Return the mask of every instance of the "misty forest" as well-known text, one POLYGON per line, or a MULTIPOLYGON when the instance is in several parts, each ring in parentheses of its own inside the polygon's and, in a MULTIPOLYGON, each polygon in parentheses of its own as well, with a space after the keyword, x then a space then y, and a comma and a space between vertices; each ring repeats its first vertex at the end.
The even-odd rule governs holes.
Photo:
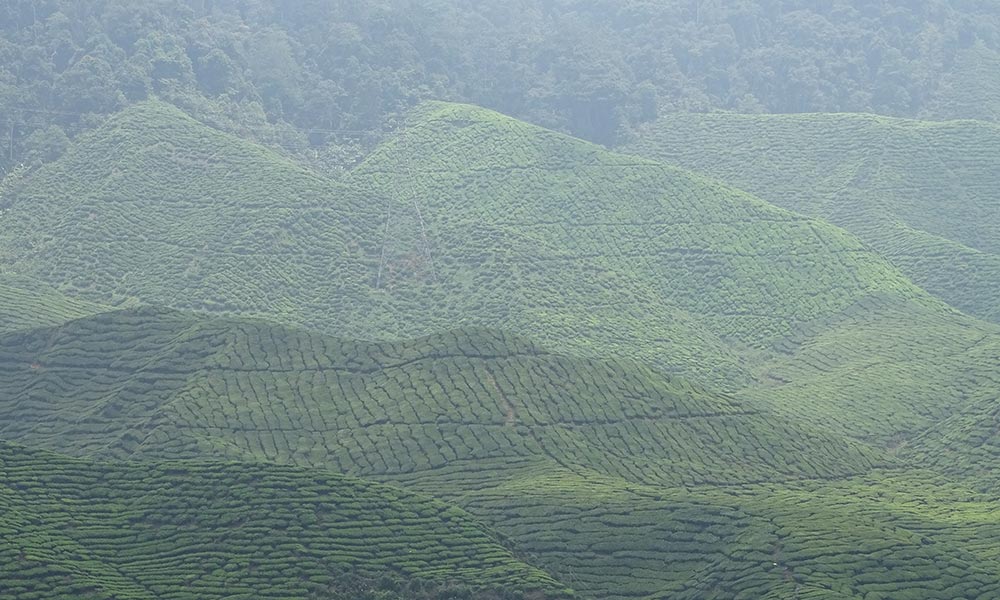
POLYGON ((0 0, 0 600, 994 600, 1000 597, 1000 3, 977 0, 0 0))

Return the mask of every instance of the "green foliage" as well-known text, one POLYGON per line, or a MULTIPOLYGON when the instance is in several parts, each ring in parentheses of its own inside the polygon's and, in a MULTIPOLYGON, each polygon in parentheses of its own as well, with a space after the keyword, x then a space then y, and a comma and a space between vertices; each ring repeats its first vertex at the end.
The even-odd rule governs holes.
POLYGON ((108 309, 97 304, 68 297, 45 285, 25 278, 11 275, 0 275, 0 304, 3 308, 0 312, 0 334, 14 331, 61 324, 71 320, 101 312, 108 309))
MULTIPOLYGON (((406 342, 352 342, 264 323, 199 317, 173 311, 149 308, 105 313, 52 328, 11 333, 0 338, 0 436, 70 453, 148 461, 220 459, 291 464, 381 479, 455 502, 511 540, 520 555, 589 597, 750 598, 792 596, 865 600, 873 593, 934 599, 989 598, 997 592, 1000 530, 993 518, 996 502, 904 466, 875 450, 772 415, 629 361, 574 358, 551 353, 527 340, 486 330, 462 330, 406 342)), ((342 530, 362 532, 380 525, 357 517, 342 530)), ((453 509, 440 514, 448 522, 463 515, 453 509)), ((396 491, 401 504, 413 501, 396 491)))
POLYGON ((263 149, 212 130, 160 103, 145 103, 118 116, 18 187, 0 234, 5 268, 44 281, 68 294, 111 305, 138 302, 213 313, 263 316, 349 338, 384 339, 418 336, 471 324, 529 336, 553 350, 579 355, 627 357, 753 399, 752 403, 885 445, 949 416, 985 383, 998 366, 994 356, 969 354, 980 341, 991 347, 998 330, 954 313, 918 288, 857 239, 835 227, 782 210, 718 183, 649 161, 610 153, 596 146, 470 106, 432 103, 415 112, 403 130, 340 183, 330 182, 263 149), (866 400, 877 389, 880 402, 866 400))
POLYGON ((860 115, 750 115, 668 115, 647 130, 626 150, 696 170, 721 179, 786 208, 825 219, 846 228, 889 259, 914 282, 963 311, 996 322, 1000 321, 1000 208, 994 193, 1000 183, 995 165, 1000 161, 1000 129, 991 124, 967 121, 940 123, 907 121, 860 115))
MULTIPOLYGON (((31 315, 11 318, 13 332, 0 336, 0 437, 100 459, 239 461, 249 469, 305 468, 308 476, 337 471, 379 479, 452 502, 510 539, 518 554, 588 597, 626 598, 994 598, 1000 580, 995 501, 911 467, 908 441, 932 425, 985 405, 1000 369, 998 328, 961 315, 924 292, 858 239, 828 223, 794 214, 698 175, 627 156, 466 105, 427 104, 343 182, 330 181, 254 145, 214 131, 160 103, 143 103, 115 117, 17 186, 0 232, 3 269, 57 286, 60 293, 109 304, 159 303, 198 311, 199 315, 149 308, 111 312, 66 323, 70 310, 56 310, 47 329, 25 330, 31 315), (268 316, 277 324, 236 318, 268 316)), ((312 532, 312 518, 290 519, 285 507, 268 504, 259 519, 290 534, 268 551, 301 558, 299 528, 312 532)), ((134 594, 145 589, 96 555, 93 577, 134 594)), ((339 531, 382 541, 394 525, 354 517, 339 531)), ((441 573, 422 561, 389 552, 403 575, 441 573)), ((502 570, 501 581, 533 581, 541 572, 502 570)), ((440 535, 434 548, 465 548, 467 537, 440 535)), ((322 564, 303 561, 293 574, 322 578, 322 564)), ((26 569, 52 569, 63 582, 62 562, 47 559, 26 569)), ((438 514, 448 525, 467 518, 453 507, 438 514)), ((205 581, 221 581, 226 565, 212 564, 205 581)), ((989 462, 967 452, 970 466, 989 462)), ((471 583, 482 571, 462 571, 471 583)))
POLYGON ((205 455, 310 465, 363 476, 422 478, 435 471, 459 484, 518 475, 530 469, 563 467, 641 483, 689 485, 839 476, 863 472, 884 460, 877 452, 805 429, 773 423, 767 414, 627 361, 580 359, 548 353, 525 341, 489 331, 468 330, 400 343, 355 343, 261 323, 201 319, 170 311, 146 309, 107 313, 54 328, 0 336, 0 408, 5 438, 70 453, 114 457, 197 458, 205 455))
POLYGON ((445 599, 473 593, 478 597, 501 600, 527 593, 539 598, 564 596, 564 592, 548 575, 517 560, 486 529, 463 512, 426 497, 325 472, 252 464, 191 463, 123 464, 87 462, 5 443, 0 443, 0 578, 5 598, 16 600, 35 598, 169 598, 381 598, 445 599))
POLYGON ((288 0, 178 1, 41 0, 0 5, 0 122, 13 125, 16 148, 0 164, 24 160, 24 138, 54 124, 73 134, 93 126, 92 115, 108 114, 154 94, 232 131, 282 147, 295 156, 329 165, 345 165, 356 146, 369 144, 366 134, 389 127, 401 114, 423 100, 444 98, 476 103, 602 143, 611 143, 637 125, 667 111, 725 109, 749 112, 868 111, 907 116, 996 117, 997 95, 991 84, 1000 49, 1000 13, 993 4, 929 2, 876 5, 860 0, 761 0, 739 2, 600 0, 585 3, 541 0, 502 3, 446 1, 430 4, 413 0, 310 2, 288 0))

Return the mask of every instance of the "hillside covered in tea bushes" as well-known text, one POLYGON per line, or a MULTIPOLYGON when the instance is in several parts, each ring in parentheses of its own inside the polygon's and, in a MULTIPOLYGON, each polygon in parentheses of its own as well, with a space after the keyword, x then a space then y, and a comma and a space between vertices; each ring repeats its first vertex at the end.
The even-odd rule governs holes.
MULTIPOLYGON (((456 557, 433 545, 415 545, 412 565, 392 543, 343 560, 332 593, 410 594, 419 579, 422 594, 563 594, 567 588, 585 598, 899 598, 988 600, 997 594, 1000 533, 988 470, 991 409, 1000 380, 1000 327, 959 312, 920 287, 872 245, 823 220, 790 211, 700 174, 621 153, 468 105, 428 102, 412 112, 397 133, 343 178, 326 177, 251 143, 209 128, 167 104, 148 102, 130 108, 78 140, 61 158, 26 175, 5 198, 0 258, 6 304, 0 310, 0 440, 99 462, 88 468, 127 469, 185 461, 195 469, 272 469, 282 477, 358 477, 400 487, 398 526, 424 512, 404 507, 435 496, 502 549, 479 562, 476 533, 439 542, 467 549, 458 581, 421 571, 456 557)), ((287 544, 266 547, 267 557, 313 557, 272 581, 315 593, 330 540, 286 518, 287 544)), ((255 570, 223 548, 212 572, 178 565, 167 577, 252 582, 255 570)), ((86 581, 126 581, 133 593, 184 593, 167 584, 157 592, 106 554, 95 554, 86 581)), ((60 561, 46 559, 21 586, 31 598, 30 581, 66 582, 60 561)), ((42 514, 25 520, 41 535, 68 519, 48 503, 42 514)), ((379 525, 351 515, 357 537, 379 525)), ((122 528, 89 515, 89 530, 122 528)))
POLYGON ((566 591, 545 574, 515 559, 493 534, 459 510, 430 498, 326 472, 250 463, 96 463, 0 442, 0 575, 4 598, 184 599, 241 598, 455 598, 472 596, 488 598, 564 597, 566 591))
POLYGON ((403 129, 342 181, 332 181, 252 144, 218 132, 161 103, 135 106, 84 138, 61 159, 26 177, 10 199, 0 236, 4 270, 57 287, 64 294, 111 306, 145 303, 215 314, 261 317, 350 339, 401 339, 469 326, 506 329, 564 353, 632 359, 744 397, 779 413, 845 435, 889 446, 948 416, 995 381, 1000 358, 1000 329, 961 315, 920 289, 874 250, 840 228, 775 207, 741 191, 660 163, 605 151, 597 146, 471 106, 430 102, 414 112, 403 129))
POLYGON ((4 306, 0 314, 0 334, 17 330, 61 324, 77 318, 105 311, 107 308, 95 303, 80 300, 61 294, 51 287, 27 278, 0 274, 0 305, 4 306))
POLYGON ((974 121, 936 122, 900 120, 870 115, 832 114, 787 115, 679 114, 666 116, 648 128, 624 150, 698 171, 744 189, 780 206, 835 223, 857 235, 919 285, 966 313, 996 322, 1000 320, 1000 206, 995 197, 1000 180, 1000 129, 995 124, 974 121))
POLYGON ((1000 4, 983 0, 514 0, 0 0, 0 600, 998 600, 1000 586, 1000 4))
POLYGON ((997 575, 994 560, 1000 528, 988 517, 996 502, 879 451, 793 422, 630 362, 584 359, 555 354, 527 340, 484 330, 459 331, 406 342, 353 342, 260 322, 201 317, 169 310, 145 309, 105 313, 57 327, 15 332, 0 339, 0 437, 81 456, 158 463, 164 460, 263 462, 351 473, 395 483, 457 504, 507 537, 521 555, 589 598, 752 596, 767 591, 786 594, 804 590, 866 600, 872 591, 888 589, 922 598, 989 598, 997 575), (944 513, 954 524, 945 530, 938 523, 944 513), (945 502, 957 496, 965 499, 958 507, 945 502))
POLYGON ((0 436, 23 443, 46 446, 62 452, 122 459, 148 455, 157 458, 197 458, 203 455, 319 466, 357 475, 455 479, 457 485, 499 481, 539 470, 560 469, 653 484, 700 484, 843 476, 863 472, 887 459, 874 450, 792 424, 782 428, 768 413, 630 361, 585 359, 551 353, 526 340, 487 330, 461 330, 405 342, 381 343, 352 342, 260 322, 209 319, 159 308, 106 313, 59 326, 0 336, 0 436), (739 465, 729 463, 733 452, 742 456, 739 465))

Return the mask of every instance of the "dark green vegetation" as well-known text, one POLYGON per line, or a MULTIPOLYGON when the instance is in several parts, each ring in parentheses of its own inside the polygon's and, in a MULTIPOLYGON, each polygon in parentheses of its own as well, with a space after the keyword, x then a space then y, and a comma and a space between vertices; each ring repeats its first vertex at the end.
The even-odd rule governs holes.
POLYGON ((521 0, 517 2, 370 0, 6 0, 0 3, 0 127, 13 144, 0 153, 0 173, 13 163, 45 161, 61 153, 69 138, 129 104, 155 96, 188 110, 204 121, 323 164, 348 165, 375 132, 390 127, 399 115, 425 99, 445 99, 472 102, 598 142, 610 143, 634 126, 666 112, 720 108, 749 112, 868 111, 906 116, 996 117, 1000 96, 991 83, 1000 48, 1000 10, 994 2, 762 0, 742 2, 607 0, 521 0))
MULTIPOLYGON (((627 361, 580 359, 551 353, 527 341, 484 330, 457 331, 409 342, 360 344, 259 322, 204 318, 157 308, 107 313, 51 328, 12 333, 0 339, 0 436, 73 454, 156 462, 167 458, 260 461, 347 472, 390 481, 455 502, 511 539, 520 554, 590 597, 791 598, 990 598, 998 591, 996 504, 877 451, 770 415, 627 361)), ((184 466, 176 481, 186 481, 201 471, 184 466)), ((312 481, 321 471, 293 472, 312 481)), ((540 575, 519 574, 543 587, 540 575)), ((237 560, 227 572, 243 573, 237 560)))
POLYGON ((0 578, 4 598, 15 600, 34 598, 201 599, 222 598, 366 598, 365 589, 385 588, 387 594, 366 596, 394 599, 393 588, 409 589, 404 598, 463 598, 460 586, 476 589, 486 598, 559 597, 564 592, 549 576, 517 560, 488 531, 460 510, 426 497, 333 474, 271 465, 209 463, 116 464, 88 462, 0 442, 0 578))
POLYGON ((899 120, 867 115, 758 115, 666 115, 626 150, 699 171, 756 194, 780 206, 830 221, 852 232, 891 261, 914 282, 963 311, 995 322, 1000 321, 1000 202, 997 197, 1000 180, 1000 128, 992 124, 972 121, 937 123, 899 120))

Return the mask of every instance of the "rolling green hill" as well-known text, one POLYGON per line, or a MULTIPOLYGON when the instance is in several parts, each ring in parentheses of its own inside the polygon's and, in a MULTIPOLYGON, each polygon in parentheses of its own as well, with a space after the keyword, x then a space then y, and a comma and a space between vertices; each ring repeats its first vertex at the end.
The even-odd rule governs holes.
POLYGON ((609 154, 598 147, 468 106, 431 104, 415 115, 403 133, 367 160, 346 186, 330 183, 259 148, 218 133, 161 104, 144 104, 126 111, 25 183, 8 210, 0 240, 9 269, 53 283, 68 293, 111 304, 134 300, 183 308, 269 316, 343 335, 366 338, 421 335, 460 324, 499 325, 575 351, 636 356, 667 367, 724 381, 746 380, 746 367, 722 336, 756 348, 791 331, 795 323, 827 316, 870 292, 887 291, 909 298, 920 292, 839 230, 773 208, 747 196, 657 164, 609 154))
POLYGON ((793 418, 888 445, 954 413, 996 371, 996 354, 966 354, 997 339, 997 330, 958 315, 920 289, 855 237, 822 221, 802 217, 715 182, 647 160, 610 153, 597 146, 470 106, 431 103, 414 112, 407 124, 342 183, 332 183, 252 145, 214 131, 163 105, 148 102, 125 112, 83 140, 63 158, 27 179, 13 198, 0 237, 5 269, 45 281, 68 293, 111 304, 137 301, 219 313, 263 316, 352 339, 400 339, 464 326, 483 326, 528 336, 564 354, 633 358, 662 370, 680 373, 711 388, 731 390, 793 418))
POLYGON ((61 326, 0 336, 0 437, 62 452, 116 458, 197 458, 205 455, 321 466, 361 476, 387 476, 468 486, 477 481, 494 485, 505 477, 549 469, 614 477, 637 483, 683 485, 740 483, 818 477, 831 478, 861 473, 886 460, 876 450, 778 420, 774 416, 632 362, 576 358, 551 353, 523 339, 485 330, 461 330, 406 342, 352 342, 265 323, 202 318, 160 308, 105 313, 61 326))
MULTIPOLYGON (((741 192, 653 163, 606 152, 594 146, 468 106, 430 104, 416 114, 410 125, 354 172, 355 181, 396 199, 386 210, 387 240, 384 264, 402 264, 384 284, 414 296, 433 265, 460 265, 467 256, 488 256, 496 262, 476 267, 476 275, 493 272, 476 286, 490 299, 503 298, 506 305, 531 307, 531 322, 520 325, 515 311, 506 322, 547 339, 547 328, 572 326, 554 339, 593 336, 592 329, 612 322, 621 336, 602 346, 604 352, 632 352, 654 364, 661 364, 663 349, 649 315, 627 313, 623 307, 669 305, 740 352, 741 366, 753 376, 740 394, 800 420, 806 418, 844 434, 889 444, 947 417, 973 391, 992 383, 1000 362, 998 329, 961 316, 929 298, 876 254, 842 230, 777 209, 741 192), (597 293, 589 284, 609 282, 602 296, 622 298, 641 290, 651 301, 601 304, 575 319, 567 318, 575 306, 586 305, 597 293), (413 256, 423 257, 423 271, 413 267, 413 256), (531 290, 523 299, 516 291, 531 290)), ((720 373, 693 368, 699 380, 718 384, 720 373)), ((691 348, 702 338, 675 338, 691 348)))
POLYGON ((202 125, 166 104, 148 103, 132 108, 86 137, 61 160, 42 168, 21 185, 4 217, 1 247, 4 266, 14 273, 33 276, 67 294, 115 306, 138 300, 212 312, 264 313, 297 322, 337 329, 345 321, 362 322, 361 301, 374 276, 374 265, 366 265, 365 256, 376 251, 364 244, 375 236, 376 208, 356 195, 260 147, 244 143, 202 125), (371 222, 370 233, 362 227, 371 222))
POLYGON ((86 599, 337 598, 454 598, 464 586, 487 598, 560 597, 566 592, 548 576, 516 559, 488 530, 454 507, 390 487, 324 472, 261 464, 185 463, 136 464, 94 463, 0 442, 0 574, 4 599, 86 599))
POLYGON ((778 205, 809 215, 824 218, 849 230, 886 257, 916 283, 964 312, 996 322, 1000 321, 1000 149, 1000 127, 974 120, 939 123, 901 120, 867 115, 682 115, 666 115, 625 149, 630 152, 699 171, 748 191, 778 205))
POLYGON ((79 455, 158 462, 165 459, 263 461, 347 472, 392 482, 457 503, 513 541, 520 554, 586 596, 600 598, 674 597, 695 599, 721 597, 837 597, 860 600, 871 597, 990 598, 1000 580, 995 561, 1000 529, 989 515, 999 507, 967 490, 902 468, 903 464, 864 446, 776 417, 629 361, 577 358, 554 354, 527 340, 486 330, 467 329, 406 342, 353 342, 261 322, 194 316, 169 310, 147 308, 101 314, 56 327, 0 335, 0 436, 79 455))

